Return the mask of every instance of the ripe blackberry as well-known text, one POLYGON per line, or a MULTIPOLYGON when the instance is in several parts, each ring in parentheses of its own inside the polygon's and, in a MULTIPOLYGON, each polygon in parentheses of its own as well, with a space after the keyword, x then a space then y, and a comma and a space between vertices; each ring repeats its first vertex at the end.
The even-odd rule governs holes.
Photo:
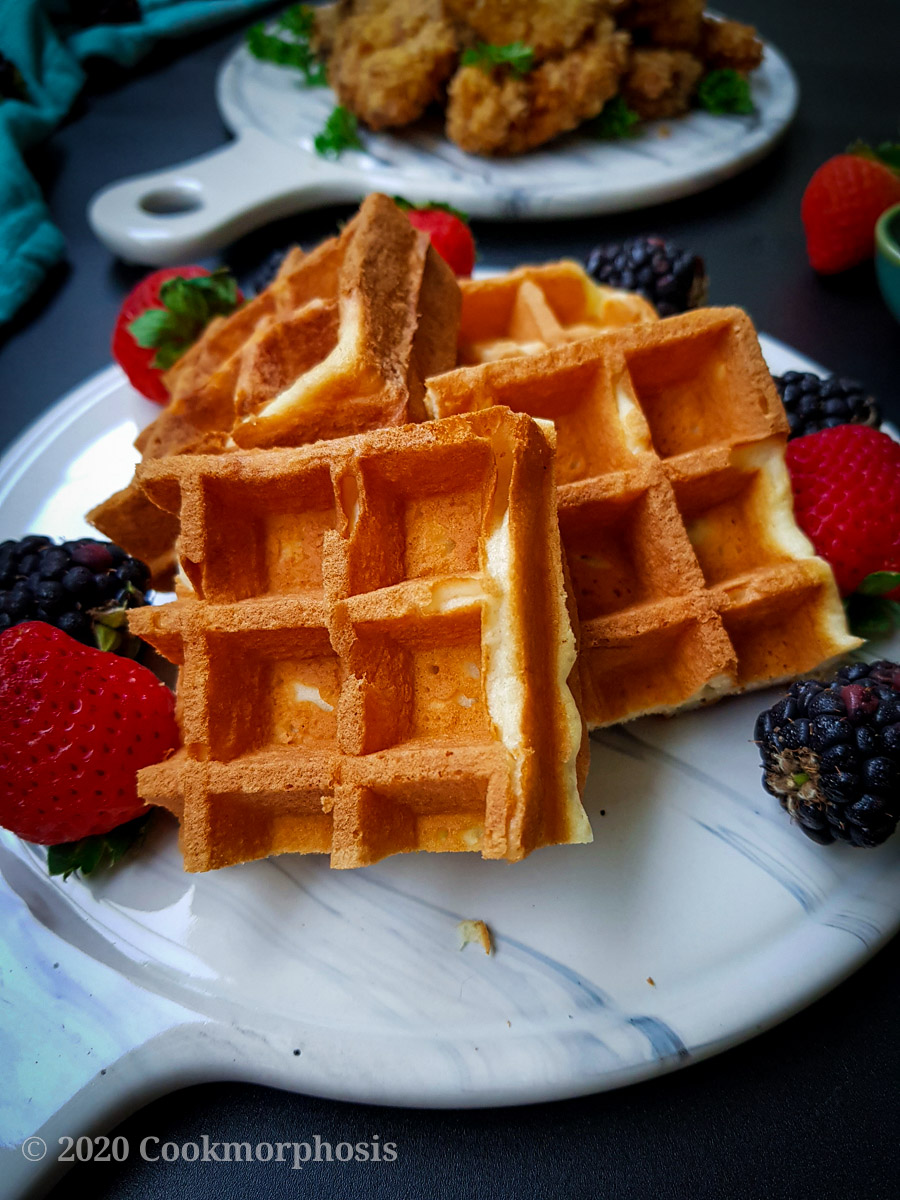
POLYGON ((623 242, 600 245, 591 250, 587 263, 587 270, 597 281, 608 286, 637 292, 655 306, 660 316, 668 316, 701 306, 707 298, 708 282, 702 258, 657 236, 632 238, 623 242))
POLYGON ((839 840, 861 848, 880 845, 895 831, 900 813, 900 665, 883 660, 872 664, 855 664, 842 668, 830 683, 807 680, 792 684, 786 697, 756 719, 755 739, 760 748, 764 772, 763 787, 777 798, 810 838, 824 845, 839 840))
POLYGON ((31 535, 19 540, 8 540, 0 544, 0 631, 27 621, 37 620, 53 625, 86 644, 123 653, 134 653, 138 640, 128 638, 124 614, 126 609, 145 605, 150 569, 114 544, 90 539, 81 539, 57 545, 44 536, 31 535))
POLYGON ((860 383, 832 375, 824 378, 811 373, 790 371, 781 376, 774 376, 773 380, 784 405, 790 427, 790 439, 845 424, 862 424, 880 428, 881 416, 876 402, 860 383))

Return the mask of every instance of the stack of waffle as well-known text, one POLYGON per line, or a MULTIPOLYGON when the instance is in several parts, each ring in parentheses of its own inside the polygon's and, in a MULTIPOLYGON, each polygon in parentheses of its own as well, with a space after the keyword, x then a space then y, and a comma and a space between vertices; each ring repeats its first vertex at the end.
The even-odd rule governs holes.
MULTIPOLYGON (((424 379, 455 365, 460 298, 455 278, 427 239, 386 196, 370 195, 339 237, 326 241, 308 255, 297 249, 289 253, 272 285, 231 316, 216 319, 165 376, 172 402, 137 440, 144 461, 173 455, 229 452, 241 447, 295 445, 423 419, 424 379)), ((102 533, 148 563, 158 586, 171 579, 178 520, 154 508, 135 481, 87 515, 102 533)))
POLYGON ((584 728, 680 707, 804 672, 852 647, 830 571, 795 528, 783 456, 787 426, 748 319, 736 310, 706 310, 662 322, 640 298, 595 285, 576 264, 560 263, 459 286, 425 241, 386 197, 370 197, 342 235, 307 255, 292 252, 271 287, 231 317, 214 324, 168 375, 173 403, 139 440, 144 457, 131 487, 93 513, 96 524, 135 554, 148 539, 159 576, 172 564, 177 533, 180 570, 175 603, 132 613, 132 628, 180 666, 179 707, 184 745, 175 757, 139 775, 141 795, 179 814, 187 869, 202 870, 282 852, 329 852, 333 866, 359 866, 405 850, 480 850, 485 857, 518 860, 538 846, 591 839, 580 797, 586 767, 584 728), (575 661, 576 606, 567 603, 567 576, 581 621, 581 652, 575 661))

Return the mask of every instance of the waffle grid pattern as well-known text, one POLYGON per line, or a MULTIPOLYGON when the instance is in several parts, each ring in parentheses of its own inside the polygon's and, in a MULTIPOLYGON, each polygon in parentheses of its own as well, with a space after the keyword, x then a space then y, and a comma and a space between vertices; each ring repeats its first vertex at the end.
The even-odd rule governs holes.
POLYGON ((658 319, 654 308, 638 294, 611 288, 594 282, 577 262, 564 260, 554 263, 519 268, 502 276, 460 281, 462 301, 459 336, 458 365, 468 365, 539 352, 549 347, 579 341, 600 331, 658 319))
POLYGON ((426 402, 435 416, 500 404, 556 423, 560 526, 581 624, 581 669, 585 718, 591 728, 654 712, 666 712, 725 694, 790 678, 815 668, 860 644, 848 635, 831 569, 818 557, 793 520, 790 484, 783 458, 788 425, 748 318, 738 309, 701 310, 649 324, 599 334, 590 340, 522 358, 462 368, 431 380, 426 402))
POLYGON ((591 838, 578 796, 583 764, 583 724, 565 679, 574 668, 574 641, 566 612, 550 445, 546 432, 523 416, 499 411, 288 450, 177 457, 144 465, 139 479, 156 504, 181 516, 180 562, 188 581, 174 604, 136 612, 132 628, 180 665, 179 704, 185 747, 173 758, 140 774, 141 796, 172 808, 180 816, 186 867, 195 871, 288 851, 330 851, 333 867, 359 866, 407 849, 480 850, 485 857, 518 859, 540 844, 591 838))

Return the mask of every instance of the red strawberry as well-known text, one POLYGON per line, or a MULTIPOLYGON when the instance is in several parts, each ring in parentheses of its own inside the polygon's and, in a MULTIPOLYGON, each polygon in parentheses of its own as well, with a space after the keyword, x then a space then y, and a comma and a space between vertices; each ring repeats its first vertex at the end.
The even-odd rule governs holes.
POLYGON ((891 146, 882 146, 876 153, 864 147, 829 159, 813 175, 803 195, 801 214, 806 234, 808 258, 813 268, 823 274, 836 273, 863 262, 873 255, 875 223, 886 209, 900 200, 900 177, 894 167, 895 155, 891 146), (889 161, 882 161, 881 154, 889 161))
POLYGON ((848 424, 800 437, 788 442, 786 455, 792 481, 797 521, 821 555, 832 565, 841 594, 850 595, 870 573, 900 570, 900 445, 883 432, 867 426, 848 424))
POLYGON ((429 234, 434 248, 447 263, 458 277, 471 277, 476 255, 474 240, 470 229, 460 213, 445 207, 436 205, 420 208, 409 208, 406 213, 414 227, 429 234))
POLYGON ((161 269, 145 277, 127 296, 119 312, 113 332, 112 353, 136 390, 154 401, 165 404, 169 397, 162 375, 198 337, 213 316, 230 314, 244 299, 230 274, 224 269, 211 273, 199 265, 161 269))
POLYGON ((41 622, 27 622, 0 634, 0 824, 28 841, 43 844, 70 842, 108 831, 146 811, 136 792, 136 770, 164 759, 178 743, 172 694, 147 668, 119 656, 82 645, 63 632, 41 622))

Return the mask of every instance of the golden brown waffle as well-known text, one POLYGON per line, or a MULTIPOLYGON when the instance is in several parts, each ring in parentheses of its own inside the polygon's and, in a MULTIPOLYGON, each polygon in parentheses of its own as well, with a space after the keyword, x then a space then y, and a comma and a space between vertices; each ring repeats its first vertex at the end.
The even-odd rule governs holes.
POLYGON ((748 317, 738 309, 709 309, 597 335, 588 341, 520 358, 461 368, 430 381, 425 403, 434 416, 501 405, 555 422, 558 442, 557 467, 560 525, 581 624, 581 668, 585 717, 593 727, 713 699, 724 694, 784 680, 814 669, 860 645, 848 632, 832 572, 794 523, 790 482, 784 462, 787 423, 748 317))
POLYGON ((132 629, 181 666, 178 695, 184 746, 171 760, 139 773, 140 795, 179 814, 186 868, 196 872, 282 852, 330 852, 333 867, 361 866, 402 850, 480 851, 484 857, 518 860, 540 845, 591 840, 579 797, 586 768, 586 741, 576 699, 575 642, 567 608, 556 511, 551 432, 521 414, 493 411, 290 449, 172 457, 143 464, 138 478, 155 503, 181 518, 180 557, 187 580, 175 604, 133 611, 132 629))
POLYGON ((564 260, 539 266, 525 266, 501 276, 461 281, 462 305, 460 319, 458 361, 459 365, 474 364, 538 352, 549 347, 580 340, 604 329, 657 320, 655 309, 638 294, 596 284, 575 261, 564 260))
MULTIPOLYGON (((180 453, 219 453, 240 446, 295 445, 423 418, 424 378, 454 365, 460 300, 456 279, 428 240, 386 196, 370 194, 340 236, 326 241, 308 255, 292 250, 271 286, 230 317, 216 320, 165 376, 172 402, 136 441, 145 460, 180 453)), ((157 565, 159 575, 172 565, 172 522, 162 524, 134 484, 90 512, 88 519, 109 538, 157 565)))

